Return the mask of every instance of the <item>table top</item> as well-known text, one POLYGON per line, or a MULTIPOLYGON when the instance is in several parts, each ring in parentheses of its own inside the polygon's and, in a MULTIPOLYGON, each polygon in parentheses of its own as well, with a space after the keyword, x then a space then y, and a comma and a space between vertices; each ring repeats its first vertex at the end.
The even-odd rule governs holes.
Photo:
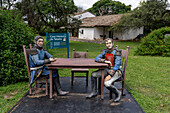
POLYGON ((94 59, 86 58, 56 58, 55 57, 56 61, 49 63, 51 64, 46 64, 46 65, 49 69, 64 68, 89 68, 94 69, 98 68, 100 69, 104 69, 108 67, 108 64, 103 63, 99 63, 95 62, 95 61, 94 59))

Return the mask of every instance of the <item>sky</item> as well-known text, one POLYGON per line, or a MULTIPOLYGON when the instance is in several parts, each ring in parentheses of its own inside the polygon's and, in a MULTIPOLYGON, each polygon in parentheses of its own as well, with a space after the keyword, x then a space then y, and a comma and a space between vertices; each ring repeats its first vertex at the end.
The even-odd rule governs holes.
MULTIPOLYGON (((81 7, 83 7, 84 11, 85 10, 92 7, 92 5, 96 2, 100 0, 74 0, 75 5, 81 7)), ((132 10, 138 6, 140 2, 141 1, 145 1, 143 0, 114 0, 116 1, 120 1, 120 2, 125 4, 126 5, 131 5, 132 7, 131 8, 132 10)), ((170 0, 167 1, 170 3, 170 0)))

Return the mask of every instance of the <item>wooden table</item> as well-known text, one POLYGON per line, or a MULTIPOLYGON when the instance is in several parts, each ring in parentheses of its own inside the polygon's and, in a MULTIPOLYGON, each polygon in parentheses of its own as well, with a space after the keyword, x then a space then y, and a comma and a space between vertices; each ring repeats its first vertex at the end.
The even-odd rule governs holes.
POLYGON ((84 68, 88 69, 86 68, 91 69, 100 69, 102 70, 101 85, 101 99, 104 99, 104 68, 105 70, 108 66, 108 65, 103 63, 99 63, 95 62, 95 60, 94 59, 84 58, 56 58, 55 57, 56 61, 46 65, 50 71, 50 76, 49 74, 50 78, 49 76, 50 80, 50 98, 52 98, 52 70, 59 69, 66 69, 71 68, 69 69, 76 68, 84 68))

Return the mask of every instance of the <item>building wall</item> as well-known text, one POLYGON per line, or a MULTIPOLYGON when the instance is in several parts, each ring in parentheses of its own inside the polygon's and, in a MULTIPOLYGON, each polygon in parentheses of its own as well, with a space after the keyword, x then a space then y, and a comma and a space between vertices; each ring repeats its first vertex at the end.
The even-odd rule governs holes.
MULTIPOLYGON (((79 31, 79 38, 82 39, 94 40, 97 39, 103 39, 103 27, 95 27, 93 28, 80 28, 79 31)), ((138 36, 139 34, 143 34, 143 27, 142 27, 138 29, 133 30, 135 29, 133 29, 127 30, 121 33, 113 32, 113 39, 124 40, 132 40, 138 36)), ((105 31, 106 38, 110 38, 109 35, 109 31, 107 27, 106 26, 105 31)))
POLYGON ((95 27, 94 30, 94 39, 101 39, 101 36, 99 36, 103 34, 103 28, 101 27, 95 27))
MULTIPOLYGON (((103 30, 104 28, 102 27, 95 27, 94 30, 94 39, 103 39, 103 30)), ((105 27, 105 31, 106 38, 110 37, 109 36, 109 32, 108 27, 105 27)))
MULTIPOLYGON (((87 39, 92 40, 99 39, 103 39, 103 27, 96 27, 92 28, 80 28, 79 31, 79 38, 82 39, 87 39), (83 34, 82 32, 83 29, 83 34)), ((106 38, 109 38, 109 31, 107 27, 105 27, 105 32, 106 38)))
POLYGON ((143 34, 143 27, 142 27, 138 29, 133 29, 127 30, 121 33, 117 33, 113 32, 113 39, 124 40, 132 40, 138 36, 139 34, 143 34))
POLYGON ((94 40, 94 28, 80 28, 79 31, 79 39, 83 39, 94 40))

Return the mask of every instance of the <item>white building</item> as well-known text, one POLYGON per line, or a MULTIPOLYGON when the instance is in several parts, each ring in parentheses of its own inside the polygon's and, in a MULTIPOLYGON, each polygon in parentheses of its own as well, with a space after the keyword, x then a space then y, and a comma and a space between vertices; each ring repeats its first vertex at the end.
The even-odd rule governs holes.
POLYGON ((87 39, 91 40, 98 39, 111 38, 121 40, 132 40, 138 36, 139 34, 143 34, 143 27, 142 27, 138 29, 130 29, 120 33, 116 32, 114 32, 111 30, 108 29, 115 23, 119 22, 119 21, 124 14, 116 14, 114 15, 99 16, 95 17, 90 17, 82 19, 82 24, 80 26, 79 31, 78 38, 83 39, 87 39))
MULTIPOLYGON (((71 22, 73 18, 80 20, 90 17, 97 17, 95 15, 87 11, 82 11, 84 12, 77 13, 73 15, 71 15, 71 20, 68 20, 71 22)), ((71 36, 78 37, 79 32, 78 34, 79 28, 77 27, 78 28, 75 27, 70 29, 69 30, 69 36, 73 37, 71 36)))

